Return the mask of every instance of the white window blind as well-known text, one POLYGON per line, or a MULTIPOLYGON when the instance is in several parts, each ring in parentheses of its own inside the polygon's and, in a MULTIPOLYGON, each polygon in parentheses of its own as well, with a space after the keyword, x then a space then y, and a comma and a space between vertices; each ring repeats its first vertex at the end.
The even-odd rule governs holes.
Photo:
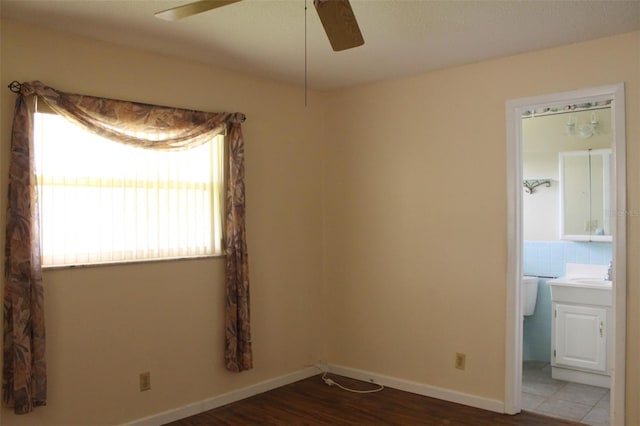
POLYGON ((35 113, 34 136, 36 163, 36 174, 39 192, 43 266, 77 265, 217 255, 222 251, 223 156, 224 150, 223 136, 217 136, 210 142, 191 149, 178 151, 160 151, 133 147, 111 141, 85 131, 56 114, 35 113))

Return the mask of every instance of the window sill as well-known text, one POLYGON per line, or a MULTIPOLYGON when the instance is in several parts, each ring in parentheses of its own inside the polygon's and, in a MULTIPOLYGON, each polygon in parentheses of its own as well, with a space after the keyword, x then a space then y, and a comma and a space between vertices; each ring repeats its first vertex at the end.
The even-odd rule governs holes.
POLYGON ((111 266, 121 266, 139 264, 144 264, 166 262, 177 262, 193 260, 198 260, 222 258, 227 256, 224 254, 217 254, 215 255, 196 256, 188 257, 162 258, 160 259, 140 259, 129 261, 121 261, 105 262, 70 265, 58 265, 44 266, 42 267, 43 271, 53 270, 87 268, 111 266))

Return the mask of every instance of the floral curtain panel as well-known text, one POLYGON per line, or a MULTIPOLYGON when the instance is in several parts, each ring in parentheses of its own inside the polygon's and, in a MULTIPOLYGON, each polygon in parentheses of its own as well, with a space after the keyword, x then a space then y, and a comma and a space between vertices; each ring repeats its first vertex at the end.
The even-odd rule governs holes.
POLYGON ((45 347, 44 305, 39 241, 37 195, 35 176, 32 172, 34 164, 31 146, 33 131, 32 115, 29 111, 28 100, 23 96, 19 96, 16 103, 11 146, 9 172, 9 191, 6 230, 5 263, 4 312, 3 386, 4 400, 11 404, 18 415, 32 411, 34 407, 46 405, 46 372, 45 347))
POLYGON ((5 401, 14 407, 16 414, 28 413, 38 406, 46 405, 46 376, 44 308, 36 182, 34 173, 33 144, 33 96, 43 101, 56 112, 88 130, 113 140, 152 149, 186 149, 203 143, 228 128, 228 158, 225 201, 226 281, 226 322, 225 363, 229 370, 237 372, 252 368, 252 356, 249 317, 249 285, 245 229, 244 174, 244 144, 241 125, 245 115, 238 113, 212 113, 144 104, 61 92, 35 81, 21 84, 16 105, 12 133, 6 236, 5 265, 3 393, 5 401), (154 139, 147 138, 149 133, 154 133, 154 139))
POLYGON ((248 262, 245 229, 244 166, 244 146, 240 124, 232 123, 228 137, 229 143, 229 154, 226 179, 227 184, 225 200, 226 293, 225 316, 226 327, 225 352, 226 368, 231 371, 242 371, 252 368, 252 358, 249 307, 249 279, 248 262))

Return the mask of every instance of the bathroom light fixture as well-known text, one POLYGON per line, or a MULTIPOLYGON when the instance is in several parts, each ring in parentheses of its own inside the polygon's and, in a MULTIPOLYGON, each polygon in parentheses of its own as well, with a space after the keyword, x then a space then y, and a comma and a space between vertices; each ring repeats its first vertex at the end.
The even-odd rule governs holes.
POLYGON ((547 187, 551 187, 551 180, 547 179, 540 179, 532 180, 534 179, 530 180, 525 180, 524 179, 523 184, 527 193, 532 194, 535 192, 535 188, 539 186, 544 185, 547 187))
POLYGON ((581 103, 548 107, 548 106, 538 108, 524 111, 521 116, 522 119, 534 119, 534 118, 560 114, 567 114, 568 117, 565 123, 565 135, 572 137, 577 136, 582 139, 586 139, 600 133, 608 133, 607 128, 601 128, 596 111, 602 109, 610 109, 612 105, 612 100, 593 101, 581 103), (578 114, 591 110, 590 120, 585 123, 579 123, 578 114))
POLYGON ((531 118, 552 115, 570 113, 575 113, 590 110, 606 109, 611 107, 612 99, 600 101, 588 102, 577 104, 572 104, 548 107, 548 106, 538 108, 531 110, 527 110, 522 113, 522 118, 531 118))
POLYGON ((599 126, 599 122, 596 115, 596 112, 592 112, 590 118, 589 122, 578 125, 575 114, 571 114, 568 120, 565 125, 566 129, 566 134, 569 136, 578 136, 583 139, 586 139, 591 137, 597 133, 599 126))

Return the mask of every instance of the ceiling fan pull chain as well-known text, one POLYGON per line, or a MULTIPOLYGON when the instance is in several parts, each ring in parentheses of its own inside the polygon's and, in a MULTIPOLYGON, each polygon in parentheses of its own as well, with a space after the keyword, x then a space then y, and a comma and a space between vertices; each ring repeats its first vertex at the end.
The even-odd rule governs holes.
POLYGON ((306 108, 307 104, 307 0, 305 0, 304 5, 305 5, 304 20, 304 100, 304 104, 306 108))

